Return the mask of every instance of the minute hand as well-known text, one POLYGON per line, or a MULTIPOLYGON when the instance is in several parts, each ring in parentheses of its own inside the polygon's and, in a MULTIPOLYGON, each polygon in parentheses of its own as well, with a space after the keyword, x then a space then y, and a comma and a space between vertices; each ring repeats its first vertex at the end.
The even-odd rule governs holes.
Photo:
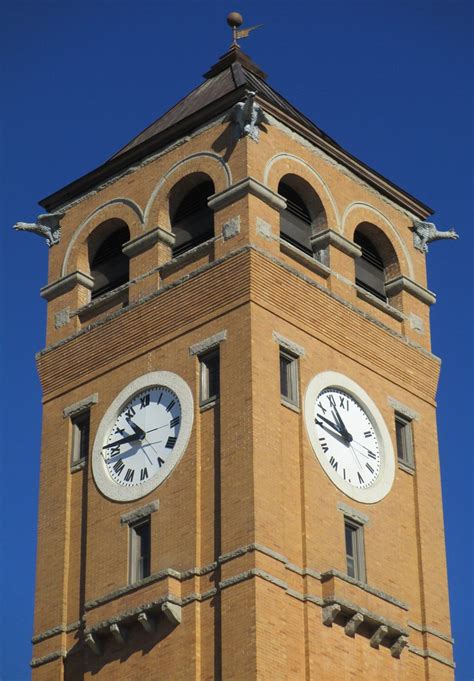
POLYGON ((136 433, 133 434, 125 437, 117 441, 104 445, 103 448, 110 448, 126 443, 138 440, 140 439, 140 436, 136 433))
POLYGON ((335 423, 329 420, 323 416, 321 415, 316 415, 316 421, 319 420, 323 421, 333 428, 335 431, 342 435, 343 433, 340 427, 335 423))

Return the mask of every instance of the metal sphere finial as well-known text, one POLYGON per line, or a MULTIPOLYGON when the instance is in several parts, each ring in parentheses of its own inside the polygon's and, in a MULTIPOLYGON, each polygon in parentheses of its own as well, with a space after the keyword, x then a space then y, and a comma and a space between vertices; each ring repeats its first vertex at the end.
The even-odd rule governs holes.
POLYGON ((237 12, 232 12, 228 14, 227 18, 227 22, 230 27, 234 29, 235 29, 241 26, 243 22, 243 18, 241 14, 237 12))

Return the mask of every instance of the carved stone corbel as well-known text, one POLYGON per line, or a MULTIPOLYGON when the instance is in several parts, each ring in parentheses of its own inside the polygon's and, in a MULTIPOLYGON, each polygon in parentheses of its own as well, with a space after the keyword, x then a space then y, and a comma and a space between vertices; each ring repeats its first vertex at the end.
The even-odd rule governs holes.
POLYGON ((399 659, 404 648, 407 646, 408 642, 407 636, 403 635, 400 635, 393 644, 390 649, 392 657, 399 659))
POLYGON ((165 601, 161 607, 162 611, 167 618, 171 624, 176 625, 182 622, 182 610, 181 606, 175 604, 169 601, 165 601))
POLYGON ((323 608, 322 615, 322 621, 325 626, 331 627, 334 621, 341 610, 341 606, 338 604, 333 604, 327 606, 323 608))
POLYGON ((94 654, 98 656, 102 654, 102 651, 100 646, 98 642, 94 637, 92 633, 90 633, 85 636, 85 643, 94 654))
POLYGON ((138 616, 138 621, 142 626, 145 631, 150 634, 155 631, 155 623, 153 619, 145 612, 141 612, 138 616))
POLYGON ((364 620, 364 616, 360 613, 355 613, 351 618, 346 624, 344 630, 346 635, 351 636, 349 637, 354 637, 357 630, 364 620))
POLYGON ((378 649, 379 645, 386 636, 388 632, 388 628, 385 624, 378 627, 378 628, 370 639, 370 643, 371 647, 378 649))
POLYGON ((118 625, 118 624, 115 623, 110 626, 109 630, 112 635, 117 643, 121 644, 119 645, 124 645, 126 641, 126 634, 123 628, 118 625))

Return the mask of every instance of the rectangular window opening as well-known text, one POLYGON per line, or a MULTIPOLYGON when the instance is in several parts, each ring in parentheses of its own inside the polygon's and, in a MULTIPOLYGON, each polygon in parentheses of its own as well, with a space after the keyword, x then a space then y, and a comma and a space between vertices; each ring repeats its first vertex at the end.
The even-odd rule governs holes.
POLYGON ((356 522, 345 517, 345 535, 346 557, 346 564, 347 574, 357 580, 362 582, 366 582, 365 565, 364 538, 364 533, 363 526, 356 523, 356 522))
POLYGON ((150 575, 151 535, 151 527, 150 518, 148 517, 130 526, 130 566, 129 575, 130 583, 134 583, 147 577, 150 575))
POLYGON ((410 419, 400 414, 395 414, 395 419, 396 441, 398 461, 412 467, 414 466, 413 443, 412 434, 412 425, 410 419))
POLYGON ((298 383, 298 362, 297 358, 284 350, 280 349, 280 392, 282 400, 295 406, 299 406, 298 383))
POLYGON ((75 464, 88 458, 89 444, 90 416, 89 409, 76 416, 71 419, 73 431, 72 438, 72 464, 75 464))
POLYGON ((200 357, 200 402, 201 406, 214 402, 219 398, 220 390, 220 381, 219 377, 220 369, 219 350, 217 349, 200 357))

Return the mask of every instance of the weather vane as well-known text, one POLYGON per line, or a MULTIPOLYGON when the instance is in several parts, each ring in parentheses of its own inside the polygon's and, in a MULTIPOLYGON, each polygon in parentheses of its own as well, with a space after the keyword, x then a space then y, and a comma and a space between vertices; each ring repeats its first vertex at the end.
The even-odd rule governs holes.
POLYGON ((232 28, 233 36, 233 41, 232 45, 239 47, 237 40, 244 38, 247 38, 252 30, 254 30, 263 26, 263 24, 256 25, 246 28, 239 30, 237 29, 243 24, 243 18, 241 14, 237 12, 231 12, 227 17, 227 21, 228 25, 232 28))

